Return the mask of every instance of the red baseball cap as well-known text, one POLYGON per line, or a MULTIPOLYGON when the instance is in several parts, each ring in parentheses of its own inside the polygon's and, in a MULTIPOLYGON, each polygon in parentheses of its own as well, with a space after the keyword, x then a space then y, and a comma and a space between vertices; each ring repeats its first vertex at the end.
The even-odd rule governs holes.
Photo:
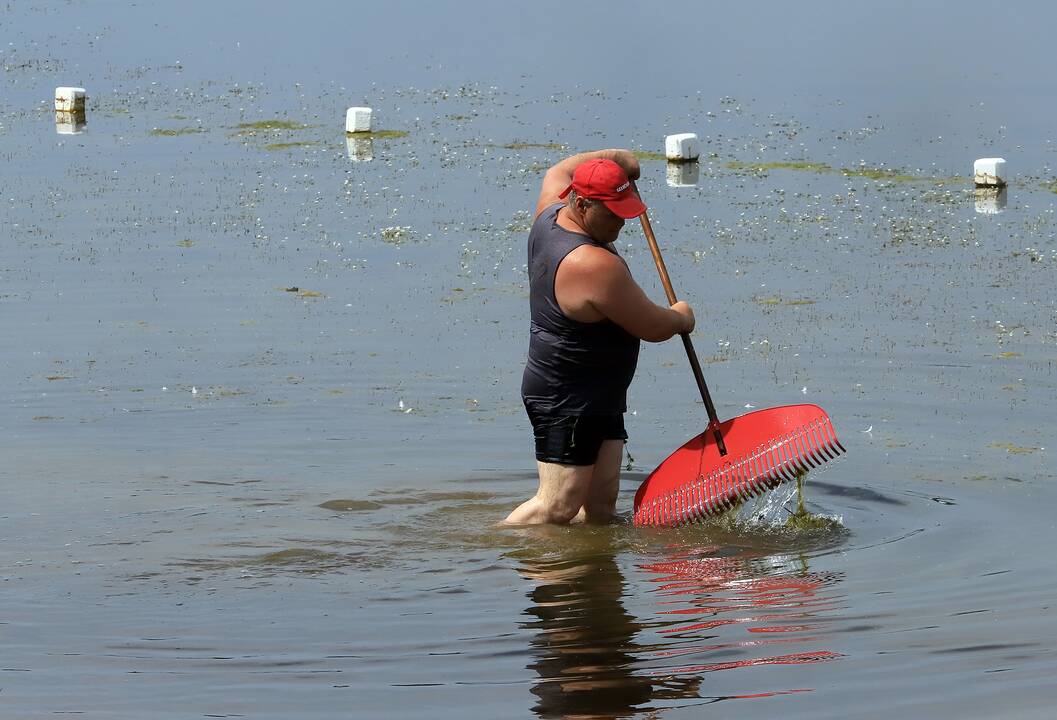
POLYGON ((582 163, 575 168, 571 184, 558 197, 564 199, 574 189, 580 197, 602 201, 609 210, 623 219, 631 219, 642 215, 647 209, 633 189, 626 173, 615 161, 602 158, 596 158, 582 163))

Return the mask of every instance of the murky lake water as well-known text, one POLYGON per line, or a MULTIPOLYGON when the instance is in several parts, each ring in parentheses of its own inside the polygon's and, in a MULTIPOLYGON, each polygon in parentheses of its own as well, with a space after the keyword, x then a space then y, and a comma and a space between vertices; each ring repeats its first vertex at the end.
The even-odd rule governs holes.
MULTIPOLYGON (((459 6, 231 3, 125 7, 123 3, 34 2, 10 4, 0 16, 1 308, 5 333, 0 486, 0 713, 5 717, 519 717, 878 716, 1050 717, 1054 700, 1054 468, 1051 460, 1057 360, 1054 80, 1047 64, 1054 11, 1042 3, 1006 14, 988 3, 950 13, 933 7, 744 9, 536 8, 532 17, 482 4, 459 6), (719 523, 675 530, 584 528, 497 529, 492 525, 535 488, 529 431, 517 394, 528 333, 523 241, 543 170, 570 151, 620 145, 657 153, 667 132, 697 131, 705 149, 696 186, 670 186, 664 163, 644 158, 641 186, 678 292, 698 309, 695 341, 721 416, 808 400, 827 409, 849 454, 807 483, 808 509, 841 520, 838 530, 807 533, 782 529, 784 490, 759 524, 719 523), (1007 158, 1012 182, 1002 198, 975 197, 968 182, 974 158, 1007 158), (50 100, 57 85, 85 85, 90 96, 83 133, 56 123, 50 100), (373 106, 376 128, 407 133, 347 143, 342 129, 346 106, 373 106), (973 39, 998 35, 998 55, 973 39)), ((707 422, 680 345, 645 346, 629 400, 630 456, 619 507, 626 516, 643 475, 707 422)), ((629 223, 619 247, 650 294, 663 298, 641 232, 629 223)))

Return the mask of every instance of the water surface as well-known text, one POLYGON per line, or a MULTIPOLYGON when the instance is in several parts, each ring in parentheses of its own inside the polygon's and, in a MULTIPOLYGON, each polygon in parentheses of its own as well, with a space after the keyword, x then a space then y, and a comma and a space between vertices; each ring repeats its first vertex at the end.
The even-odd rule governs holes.
MULTIPOLYGON (((0 270, 7 387, 0 410, 5 463, 0 475, 1 693, 6 716, 170 717, 480 717, 872 715, 1048 717, 1054 668, 1054 578, 1044 550, 1055 541, 1051 452, 1055 381, 1053 82, 1046 63, 1053 10, 1040 3, 1005 12, 981 3, 950 12, 933 4, 859 8, 822 4, 780 10, 547 6, 530 13, 473 3, 452 7, 189 3, 177 8, 32 1, 1 15, 0 204, 5 231, 0 270), (649 531, 629 527, 512 529, 493 525, 535 488, 529 429, 517 396, 528 328, 523 245, 542 172, 568 152, 610 145, 657 153, 667 132, 697 131, 705 147, 695 187, 671 187, 664 163, 644 158, 641 186, 678 293, 698 309, 694 338, 721 416, 801 401, 826 407, 849 454, 807 482, 807 508, 840 524, 813 534, 784 530, 788 492, 768 499, 764 520, 649 531), (975 157, 1005 156, 1013 175, 1003 198, 976 197, 968 182, 975 157), (71 135, 50 109, 54 86, 84 84, 91 98, 82 133, 71 135), (345 107, 369 104, 386 136, 348 143, 342 131, 345 107), (620 51, 600 55, 577 28, 588 21, 620 51), (1002 29, 1001 59, 971 44, 1002 29)), ((625 520, 644 474, 706 423, 681 347, 645 345, 629 399, 630 459, 619 502, 625 520)), ((618 245, 651 296, 663 296, 641 233, 629 223, 618 245)))

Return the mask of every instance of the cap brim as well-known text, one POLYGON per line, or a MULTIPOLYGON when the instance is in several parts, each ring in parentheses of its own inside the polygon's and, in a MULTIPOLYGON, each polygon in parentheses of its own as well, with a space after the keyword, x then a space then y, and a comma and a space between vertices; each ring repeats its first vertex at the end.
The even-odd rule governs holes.
POLYGON ((645 204, 632 192, 628 192, 626 196, 616 200, 605 200, 603 201, 607 208, 615 214, 624 219, 631 219, 636 218, 646 212, 647 208, 645 204))
POLYGON ((571 183, 567 188, 558 195, 559 199, 563 199, 567 197, 574 187, 571 183))

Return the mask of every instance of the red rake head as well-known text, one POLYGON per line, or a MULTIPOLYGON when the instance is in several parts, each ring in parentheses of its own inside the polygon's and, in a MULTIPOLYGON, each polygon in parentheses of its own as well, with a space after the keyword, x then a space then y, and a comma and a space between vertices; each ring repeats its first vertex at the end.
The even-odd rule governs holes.
POLYGON ((643 483, 636 495, 633 521, 636 526, 651 525, 674 526, 717 515, 821 465, 846 451, 837 438, 829 417, 816 405, 797 405, 756 411, 723 423, 719 427, 728 451, 726 456, 720 456, 710 429, 694 438, 666 459, 643 483))

